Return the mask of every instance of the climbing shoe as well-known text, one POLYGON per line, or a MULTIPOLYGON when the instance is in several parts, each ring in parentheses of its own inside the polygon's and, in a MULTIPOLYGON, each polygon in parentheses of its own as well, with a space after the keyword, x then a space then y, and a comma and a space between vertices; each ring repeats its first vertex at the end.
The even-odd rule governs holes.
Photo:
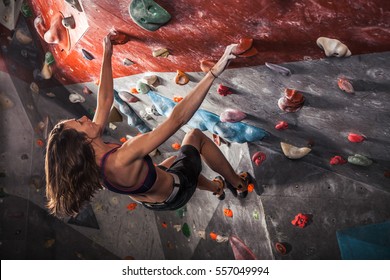
POLYGON ((239 198, 246 198, 248 194, 248 185, 254 183, 254 180, 252 176, 247 172, 240 172, 239 175, 243 180, 244 181, 244 185, 239 185, 237 188, 237 193, 239 198), (245 189, 245 191, 240 191, 241 189, 245 189))
POLYGON ((213 179, 213 182, 215 182, 219 184, 219 186, 216 193, 215 191, 213 194, 213 195, 217 195, 215 196, 220 200, 224 200, 225 198, 225 194, 224 190, 225 186, 225 182, 223 178, 220 176, 218 176, 213 179))

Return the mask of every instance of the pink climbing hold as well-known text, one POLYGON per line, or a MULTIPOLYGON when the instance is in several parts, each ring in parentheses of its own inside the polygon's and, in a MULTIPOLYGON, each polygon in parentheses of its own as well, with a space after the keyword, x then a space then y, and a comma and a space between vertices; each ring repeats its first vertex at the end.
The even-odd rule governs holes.
POLYGON ((230 236, 232 237, 229 237, 229 242, 232 248, 233 253, 236 260, 257 260, 257 258, 253 252, 238 238, 234 236, 230 236))
POLYGON ((346 160, 340 156, 337 155, 333 157, 330 160, 330 164, 333 165, 341 165, 347 163, 347 160, 346 160))
POLYGON ((230 88, 221 84, 220 84, 217 90, 218 94, 223 95, 221 96, 226 96, 234 93, 230 90, 230 88))
POLYGON ((288 123, 284 121, 281 121, 277 123, 275 127, 275 129, 280 130, 284 130, 288 128, 288 123))
POLYGON ((366 138, 362 135, 353 133, 349 133, 348 138, 349 141, 354 143, 358 143, 363 142, 366 138))
POLYGON ((258 151, 260 152, 256 152, 252 157, 252 161, 257 165, 255 166, 259 166, 264 160, 265 162, 266 156, 263 152, 258 151))
POLYGON ((354 89, 350 81, 343 77, 339 77, 341 78, 338 78, 338 86, 341 90, 346 92, 347 93, 354 93, 354 89))
POLYGON ((246 114, 241 111, 234 109, 226 109, 220 116, 220 120, 223 122, 238 122, 242 120, 246 117, 246 114))

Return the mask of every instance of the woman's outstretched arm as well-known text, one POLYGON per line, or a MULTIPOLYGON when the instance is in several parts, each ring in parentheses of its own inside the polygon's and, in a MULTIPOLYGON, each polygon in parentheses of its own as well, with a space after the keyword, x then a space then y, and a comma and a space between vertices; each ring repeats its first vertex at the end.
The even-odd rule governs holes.
POLYGON ((188 94, 184 99, 175 106, 170 116, 162 123, 150 132, 133 138, 124 144, 123 148, 127 149, 129 157, 128 160, 131 161, 136 158, 143 157, 155 149, 163 143, 177 131, 182 126, 187 123, 199 108, 207 94, 215 78, 222 73, 231 59, 236 57, 231 53, 236 44, 232 44, 227 47, 223 55, 210 72, 207 73, 203 78, 188 94))
POLYGON ((103 40, 103 56, 100 75, 100 83, 98 91, 97 106, 93 121, 101 127, 101 132, 103 132, 105 126, 106 126, 111 108, 114 100, 113 93, 113 85, 112 62, 112 48, 111 37, 115 35, 115 32, 110 32, 103 40))

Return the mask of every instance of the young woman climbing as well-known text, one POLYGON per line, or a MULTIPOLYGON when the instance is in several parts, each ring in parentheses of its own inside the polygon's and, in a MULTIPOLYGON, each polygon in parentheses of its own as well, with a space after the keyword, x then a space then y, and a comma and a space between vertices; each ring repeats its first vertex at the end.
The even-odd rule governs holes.
POLYGON ((45 162, 47 206, 51 214, 58 216, 72 216, 78 213, 84 204, 91 200, 95 192, 102 188, 102 185, 112 191, 128 195, 151 210, 175 210, 185 205, 190 199, 197 188, 213 192, 221 200, 225 198, 224 188, 228 187, 235 196, 246 197, 250 177, 247 173, 237 174, 214 142, 196 128, 185 135, 178 155, 167 159, 156 168, 148 154, 162 144, 192 117, 203 101, 216 77, 220 76, 230 60, 236 57, 231 53, 236 45, 229 45, 220 59, 204 77, 174 109, 169 117, 152 131, 130 139, 122 145, 103 142, 102 134, 108 120, 109 113, 113 103, 113 92, 112 57, 114 40, 118 34, 111 32, 103 40, 103 59, 101 69, 96 112, 92 121, 85 116, 78 119, 72 119, 59 122, 50 133, 47 145, 45 162), (201 157, 212 170, 221 175, 211 181, 201 175, 201 157))

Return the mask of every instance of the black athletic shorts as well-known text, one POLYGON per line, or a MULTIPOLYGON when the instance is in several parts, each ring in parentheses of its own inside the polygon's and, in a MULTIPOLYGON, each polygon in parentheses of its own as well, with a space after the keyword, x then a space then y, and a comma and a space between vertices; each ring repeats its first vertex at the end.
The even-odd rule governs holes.
POLYGON ((168 210, 175 210, 180 208, 184 206, 190 199, 193 195, 197 187, 198 179, 202 169, 201 159, 199 151, 195 147, 191 145, 185 145, 181 147, 181 148, 177 157, 171 167, 167 169, 161 166, 158 166, 168 172, 176 174, 179 178, 180 182, 179 190, 175 197, 172 201, 168 202, 160 203, 141 203, 147 208, 153 210, 161 211, 168 210))

